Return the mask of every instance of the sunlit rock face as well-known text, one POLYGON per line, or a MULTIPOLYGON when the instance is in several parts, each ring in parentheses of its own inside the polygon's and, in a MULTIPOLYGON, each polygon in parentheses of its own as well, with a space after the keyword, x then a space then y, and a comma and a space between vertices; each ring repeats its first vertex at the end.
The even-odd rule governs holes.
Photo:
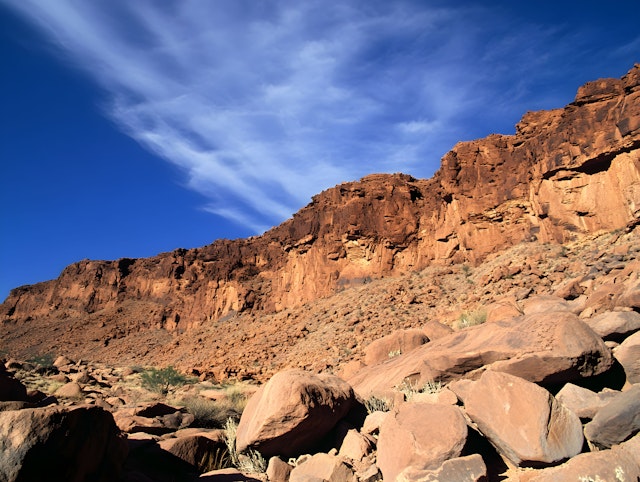
POLYGON ((517 125, 515 135, 491 135, 486 138, 457 144, 442 160, 441 168, 428 181, 401 174, 376 174, 326 190, 288 220, 261 236, 236 240, 220 240, 201 248, 175 251, 150 258, 109 261, 81 261, 66 268, 56 280, 15 289, 0 307, 0 320, 16 324, 35 317, 48 317, 60 321, 72 316, 103 311, 113 323, 96 337, 107 340, 145 329, 161 328, 177 333, 248 310, 269 312, 311 301, 342 288, 383 276, 400 274, 436 263, 479 262, 492 253, 526 240, 563 243, 579 233, 618 229, 638 222, 640 208, 640 65, 620 79, 603 79, 581 86, 574 102, 562 109, 526 113, 517 125))

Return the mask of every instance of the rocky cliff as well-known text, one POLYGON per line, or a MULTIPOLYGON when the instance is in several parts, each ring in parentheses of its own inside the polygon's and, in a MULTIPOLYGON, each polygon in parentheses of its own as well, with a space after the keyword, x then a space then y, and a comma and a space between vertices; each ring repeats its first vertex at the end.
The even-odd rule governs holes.
POLYGON ((237 240, 220 240, 202 248, 164 253, 152 258, 109 261, 81 261, 66 268, 56 280, 14 289, 0 308, 0 321, 15 325, 33 318, 64 319, 102 311, 108 319, 129 321, 114 324, 112 337, 147 328, 161 328, 178 333, 241 311, 270 312, 325 296, 340 288, 384 276, 400 274, 436 263, 479 262, 492 253, 526 240, 563 243, 579 233, 613 230, 637 224, 640 217, 640 64, 620 79, 603 79, 581 86, 574 101, 563 109, 526 113, 516 127, 516 135, 492 135, 483 139, 457 144, 442 160, 441 168, 430 180, 420 180, 404 174, 374 175, 321 192, 292 218, 259 237, 237 240))

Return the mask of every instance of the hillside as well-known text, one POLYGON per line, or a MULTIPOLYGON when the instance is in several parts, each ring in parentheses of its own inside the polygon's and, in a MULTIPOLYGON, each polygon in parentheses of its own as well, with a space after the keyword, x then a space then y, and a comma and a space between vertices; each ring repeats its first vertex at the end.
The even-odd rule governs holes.
POLYGON ((56 280, 14 289, 0 308, 0 335, 6 352, 23 357, 39 353, 67 352, 72 356, 112 362, 173 363, 222 376, 263 377, 284 366, 304 366, 317 370, 340 366, 354 358, 362 344, 396 327, 415 326, 427 318, 452 322, 462 310, 490 302, 500 294, 511 294, 519 301, 532 294, 558 290, 569 275, 588 276, 590 252, 600 252, 615 240, 597 241, 591 235, 618 230, 614 238, 623 245, 620 255, 633 258, 634 229, 640 216, 640 65, 620 79, 603 79, 581 86, 573 103, 559 110, 526 113, 517 125, 515 135, 497 135, 456 145, 442 160, 442 166, 430 180, 420 180, 404 174, 373 175, 323 191, 288 221, 260 236, 238 240, 220 240, 199 249, 173 251, 150 258, 109 261, 81 261, 66 268, 56 280), (573 242, 577 258, 567 258, 565 269, 555 272, 552 259, 558 257, 573 242), (513 282, 523 279, 513 292, 497 283, 505 278, 513 282), (485 273, 491 266, 506 272, 485 273), (482 286, 494 280, 486 294, 482 286), (283 343, 291 349, 282 354, 283 343))

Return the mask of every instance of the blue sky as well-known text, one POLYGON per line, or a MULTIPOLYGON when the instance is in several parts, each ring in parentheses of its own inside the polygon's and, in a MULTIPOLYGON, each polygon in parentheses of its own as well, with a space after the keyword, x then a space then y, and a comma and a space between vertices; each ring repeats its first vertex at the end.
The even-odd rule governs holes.
POLYGON ((573 2, 346 0, 341 2, 256 0, 94 0, 0 0, 0 164, 0 299, 16 286, 55 278, 65 266, 77 260, 149 256, 180 247, 198 247, 218 239, 250 236, 278 224, 309 202, 312 195, 341 182, 357 179, 372 172, 406 172, 418 177, 430 177, 438 167, 441 156, 457 142, 497 133, 511 134, 524 111, 561 107, 572 100, 579 84, 602 77, 620 77, 640 60, 640 6, 637 1, 573 2))

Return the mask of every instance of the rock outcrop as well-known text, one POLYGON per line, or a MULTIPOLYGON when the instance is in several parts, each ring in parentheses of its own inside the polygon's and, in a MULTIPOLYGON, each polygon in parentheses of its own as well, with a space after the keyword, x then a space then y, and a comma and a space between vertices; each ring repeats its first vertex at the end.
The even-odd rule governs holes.
POLYGON ((152 327, 177 333, 245 311, 269 312, 305 303, 344 287, 387 275, 396 275, 437 263, 462 262, 477 263, 492 253, 525 240, 563 242, 578 234, 623 228, 637 224, 640 214, 640 65, 620 79, 603 79, 581 86, 573 103, 559 110, 527 113, 517 125, 515 135, 492 135, 483 139, 457 144, 442 160, 441 168, 430 180, 419 180, 407 175, 373 175, 326 190, 287 221, 260 236, 239 240, 220 240, 199 249, 180 249, 150 258, 109 261, 81 261, 66 268, 56 280, 14 289, 0 308, 0 319, 6 325, 27 323, 35 318, 47 318, 51 323, 66 324, 68 320, 100 312, 110 321, 91 327, 91 338, 105 342, 152 327))

